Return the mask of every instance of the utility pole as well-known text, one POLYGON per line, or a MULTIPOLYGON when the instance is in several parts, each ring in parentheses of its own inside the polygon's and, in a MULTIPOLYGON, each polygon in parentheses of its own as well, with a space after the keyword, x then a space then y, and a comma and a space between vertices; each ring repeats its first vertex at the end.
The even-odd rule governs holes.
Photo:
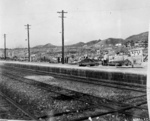
POLYGON ((58 12, 56 13, 61 13, 63 15, 59 18, 62 18, 62 64, 64 64, 64 20, 65 16, 64 18, 64 13, 68 13, 63 11, 65 10, 60 11, 62 12, 58 12))
POLYGON ((24 26, 27 26, 26 30, 27 29, 28 44, 28 60, 30 63, 30 43, 29 32, 29 28, 30 30, 29 26, 32 26, 28 24, 24 26))
POLYGON ((4 58, 6 61, 6 34, 4 34, 4 58))

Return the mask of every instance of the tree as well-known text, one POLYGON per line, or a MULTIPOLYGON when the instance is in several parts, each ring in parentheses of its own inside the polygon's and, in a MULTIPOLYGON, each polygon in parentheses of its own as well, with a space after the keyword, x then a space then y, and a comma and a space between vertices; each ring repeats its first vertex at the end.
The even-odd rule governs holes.
POLYGON ((131 47, 134 46, 134 41, 132 40, 130 41, 131 47))

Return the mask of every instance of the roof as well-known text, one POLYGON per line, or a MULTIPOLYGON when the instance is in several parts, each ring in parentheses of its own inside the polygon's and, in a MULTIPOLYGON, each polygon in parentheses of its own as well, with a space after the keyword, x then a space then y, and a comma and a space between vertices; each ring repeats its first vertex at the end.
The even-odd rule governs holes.
POLYGON ((136 50, 144 50, 144 48, 132 48, 134 49, 130 49, 129 51, 136 50))

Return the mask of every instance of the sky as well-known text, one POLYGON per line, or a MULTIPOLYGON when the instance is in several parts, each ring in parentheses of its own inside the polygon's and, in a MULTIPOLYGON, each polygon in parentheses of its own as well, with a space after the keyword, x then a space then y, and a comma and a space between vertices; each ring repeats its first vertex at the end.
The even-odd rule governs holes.
POLYGON ((66 12, 64 20, 64 29, 65 45, 72 44, 79 42, 87 42, 92 40, 96 40, 100 39, 103 40, 111 37, 116 38, 122 38, 124 39, 132 35, 137 34, 148 31, 149 27, 150 19, 150 0, 0 0, 0 48, 4 48, 4 34, 6 34, 6 44, 7 48, 26 47, 28 46, 27 40, 27 31, 25 25, 30 24, 30 46, 32 47, 38 45, 43 45, 49 43, 56 45, 61 45, 62 40, 61 39, 61 17, 60 19, 61 14, 56 13, 63 10, 66 12))

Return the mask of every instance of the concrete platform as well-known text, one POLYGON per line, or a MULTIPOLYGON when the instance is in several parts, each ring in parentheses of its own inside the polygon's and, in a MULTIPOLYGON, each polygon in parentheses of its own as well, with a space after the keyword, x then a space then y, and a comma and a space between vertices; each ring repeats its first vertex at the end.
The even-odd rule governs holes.
POLYGON ((77 77, 82 78, 87 80, 108 81, 114 81, 120 83, 138 84, 139 85, 146 86, 147 76, 147 69, 146 65, 142 68, 136 68, 120 67, 106 66, 102 66, 84 67, 79 67, 78 65, 60 64, 41 63, 25 62, 4 61, 3 61, 0 61, 0 65, 6 65, 18 67, 31 69, 43 71, 54 73, 61 74, 65 76, 69 76, 73 78, 77 77))

